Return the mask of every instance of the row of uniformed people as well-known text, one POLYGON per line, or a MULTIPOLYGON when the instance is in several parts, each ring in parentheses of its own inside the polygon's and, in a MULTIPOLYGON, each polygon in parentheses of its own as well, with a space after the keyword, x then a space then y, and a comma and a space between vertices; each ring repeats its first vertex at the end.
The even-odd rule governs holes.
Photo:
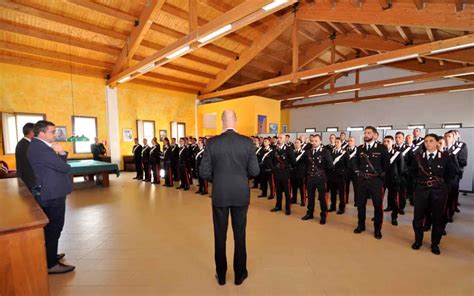
POLYGON ((352 182, 355 195, 354 201, 358 209, 358 224, 354 232, 359 233, 365 231, 366 203, 369 197, 374 205, 374 234, 377 239, 382 239, 383 207, 384 190, 388 190, 388 207, 384 210, 392 212, 392 225, 397 225, 398 214, 403 214, 407 197, 415 207, 413 225, 416 236, 413 248, 418 250, 422 240, 420 229, 429 230, 430 225, 423 224, 423 220, 433 224, 432 239, 432 251, 436 254, 440 253, 438 245, 447 222, 452 222, 452 217, 457 208, 457 201, 459 193, 459 183, 463 169, 467 164, 467 148, 465 143, 459 141, 459 131, 448 131, 441 140, 434 134, 427 135, 425 139, 421 138, 419 129, 406 136, 401 132, 397 132, 395 137, 385 136, 383 144, 378 139, 377 129, 368 126, 364 131, 364 144, 356 147, 354 138, 349 138, 347 142, 344 132, 340 136, 330 135, 330 144, 323 146, 319 135, 311 135, 308 142, 303 139, 297 139, 294 144, 289 141, 289 136, 280 135, 273 138, 254 138, 257 156, 261 169, 261 174, 255 179, 254 187, 260 183, 261 191, 260 197, 266 197, 269 186, 271 200, 276 193, 277 199, 272 212, 282 211, 282 195, 285 194, 285 214, 291 214, 291 204, 296 202, 297 192, 300 192, 302 207, 306 202, 306 193, 308 199, 307 212, 303 220, 313 219, 316 190, 320 206, 320 224, 325 224, 329 212, 336 211, 337 196, 339 196, 338 214, 343 214, 347 203, 350 184, 352 182), (447 147, 437 147, 438 140, 446 142, 447 147), (331 192, 331 206, 328 205, 327 192, 331 192), (294 194, 291 199, 290 186, 294 194))
POLYGON ((143 146, 139 144, 138 138, 135 138, 135 144, 132 149, 136 170, 136 175, 134 179, 141 180, 155 184, 160 184, 160 177, 164 177, 165 187, 172 187, 174 182, 179 182, 177 189, 189 190, 194 178, 198 180, 199 187, 196 194, 208 194, 208 186, 207 181, 199 177, 199 168, 203 155, 206 138, 200 138, 198 142, 194 137, 185 138, 185 137, 179 139, 179 146, 174 137, 170 143, 168 138, 163 138, 163 150, 162 152, 156 137, 152 139, 152 147, 149 146, 147 139, 143 139, 143 146))

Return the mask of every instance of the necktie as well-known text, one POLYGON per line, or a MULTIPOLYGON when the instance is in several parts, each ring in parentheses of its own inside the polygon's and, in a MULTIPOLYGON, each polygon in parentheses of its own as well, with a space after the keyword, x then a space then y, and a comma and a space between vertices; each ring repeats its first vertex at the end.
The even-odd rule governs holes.
POLYGON ((434 154, 434 153, 430 153, 429 156, 428 162, 430 166, 433 160, 434 154))

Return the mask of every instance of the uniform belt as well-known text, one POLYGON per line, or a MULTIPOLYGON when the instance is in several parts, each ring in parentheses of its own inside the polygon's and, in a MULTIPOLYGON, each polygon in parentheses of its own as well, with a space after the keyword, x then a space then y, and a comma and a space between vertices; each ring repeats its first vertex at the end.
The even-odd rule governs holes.
POLYGON ((315 173, 311 172, 307 174, 311 177, 316 177, 325 176, 324 172, 318 172, 320 173, 314 172, 315 173))
POLYGON ((363 173, 360 173, 360 176, 366 179, 372 178, 375 177, 379 177, 382 175, 380 174, 363 173))
POLYGON ((429 180, 425 182, 419 181, 417 181, 417 184, 424 185, 428 187, 435 187, 437 185, 441 184, 441 181, 437 180, 429 180))

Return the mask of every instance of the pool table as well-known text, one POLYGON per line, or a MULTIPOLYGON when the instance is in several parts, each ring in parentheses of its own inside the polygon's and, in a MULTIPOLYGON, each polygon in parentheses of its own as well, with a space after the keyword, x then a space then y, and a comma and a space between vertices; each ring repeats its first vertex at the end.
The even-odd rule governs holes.
POLYGON ((118 177, 120 174, 119 168, 117 164, 109 163, 100 161, 92 160, 68 160, 68 163, 71 167, 69 174, 70 174, 72 178, 76 176, 83 176, 90 181, 94 181, 94 174, 96 177, 96 183, 105 187, 109 186, 109 173, 115 173, 118 177))

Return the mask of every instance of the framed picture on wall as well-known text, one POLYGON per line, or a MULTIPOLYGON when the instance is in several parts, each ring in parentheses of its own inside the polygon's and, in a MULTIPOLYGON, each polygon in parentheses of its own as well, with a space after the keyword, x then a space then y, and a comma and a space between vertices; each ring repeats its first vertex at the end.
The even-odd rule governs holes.
POLYGON ((258 115, 258 132, 259 134, 263 133, 267 133, 267 116, 263 115, 258 115))
POLYGON ((133 129, 123 129, 123 141, 125 142, 129 142, 133 141, 133 129))
POLYGON ((167 136, 167 130, 160 130, 159 132, 160 142, 163 142, 164 138, 168 137, 167 136))
POLYGON ((278 124, 274 123, 270 123, 269 126, 269 132, 273 134, 276 133, 278 133, 278 124))
POLYGON ((282 133, 287 133, 288 132, 288 128, 286 124, 283 124, 282 127, 282 133))
POLYGON ((56 126, 56 135, 55 133, 56 141, 59 142, 66 142, 67 140, 67 128, 64 126, 56 126))

